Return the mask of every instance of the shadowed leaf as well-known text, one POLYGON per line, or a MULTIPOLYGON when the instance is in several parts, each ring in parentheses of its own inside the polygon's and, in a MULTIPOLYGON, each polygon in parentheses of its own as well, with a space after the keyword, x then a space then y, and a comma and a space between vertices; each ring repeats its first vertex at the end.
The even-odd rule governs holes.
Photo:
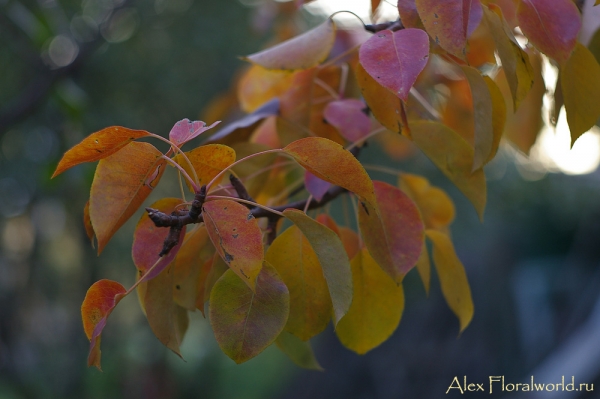
POLYGON ((427 179, 421 176, 404 173, 399 177, 399 186, 415 203, 419 210, 423 220, 426 229, 443 229, 450 225, 455 216, 455 208, 452 201, 446 192, 436 187, 432 187, 427 179))
POLYGON ((308 171, 305 171, 304 178, 304 184, 306 189, 316 200, 320 202, 326 193, 332 186, 332 184, 328 182, 317 177, 313 174, 308 171))
POLYGON ((211 292, 209 309, 210 321, 217 341, 223 352, 238 364, 246 361, 257 355, 274 342, 285 326, 289 310, 289 292, 274 267, 265 262, 256 281, 256 289, 254 293, 231 269, 225 272, 215 284, 211 292))
POLYGON ((162 153, 149 143, 132 142, 112 155, 101 160, 96 169, 90 195, 90 217, 98 242, 98 253, 100 253, 113 235, 129 218, 138 208, 158 183, 165 169, 166 160, 161 159, 162 153))
POLYGON ((309 339, 323 331, 331 318, 332 304, 323 270, 316 253, 298 227, 293 225, 280 234, 273 242, 267 251, 265 259, 275 268, 288 288, 290 296, 290 308, 285 330, 293 334, 304 341, 309 339))
POLYGON ((327 121, 329 123, 338 129, 339 133, 347 140, 351 142, 355 142, 360 140, 367 136, 371 128, 371 122, 369 117, 365 114, 366 104, 359 100, 355 99, 343 99, 329 102, 324 110, 323 115, 327 121))
POLYGON ((59 163, 52 177, 53 178, 68 169, 82 163, 96 161, 107 157, 115 153, 134 140, 143 137, 150 136, 149 132, 141 130, 135 130, 117 126, 112 126, 101 130, 90 135, 81 142, 66 152, 59 163))
POLYGON ((261 269, 263 261, 263 251, 262 232, 255 218, 245 206, 230 200, 207 201, 203 206, 202 211, 208 234, 217 252, 230 268, 254 291, 256 279, 261 269))
POLYGON ((488 157, 484 162, 485 165, 496 156, 505 127, 507 116, 506 104, 502 93, 495 82, 490 77, 484 76, 484 80, 488 88, 492 104, 492 138, 491 149, 488 157))
POLYGON ((286 70, 290 70, 307 69, 317 65, 326 59, 333 45, 335 38, 335 32, 336 28, 333 20, 328 18, 325 22, 311 30, 277 45, 262 51, 242 58, 267 69, 286 70))
POLYGON ((359 205, 358 216, 358 221, 363 240, 371 255, 392 280, 399 284, 408 271, 415 266, 421 252, 423 244, 423 224, 418 209, 409 197, 399 189, 384 182, 376 181, 374 183, 377 200, 377 208, 363 202, 359 205))
POLYGON ((297 365, 304 368, 314 370, 323 371, 323 369, 318 362, 311 347, 309 342, 305 342, 290 333, 283 331, 279 336, 275 342, 278 348, 284 353, 297 365))
POLYGON ((282 213, 296 225, 307 239, 319 259, 332 301, 334 316, 334 324, 337 324, 349 308, 352 301, 352 284, 350 266, 345 250, 341 241, 337 235, 329 228, 309 217, 304 213, 295 209, 287 209, 282 213))
POLYGON ((111 280, 104 279, 96 282, 89 288, 81 307, 81 312, 83 325, 86 335, 90 341, 90 349, 88 357, 88 366, 94 365, 101 371, 101 354, 100 348, 101 338, 101 333, 106 324, 107 318, 125 293, 126 289, 119 283, 111 280))
POLYGON ((354 283, 354 296, 352 304, 347 314, 341 319, 336 328, 336 334, 343 345, 359 354, 363 354, 376 347, 389 338, 399 324, 404 307, 404 295, 402 285, 398 285, 385 273, 381 269, 377 263, 370 255, 368 249, 364 248, 351 262, 352 276, 354 283))
POLYGON ((464 267, 456 255, 453 245, 450 239, 446 234, 433 230, 427 230, 426 235, 433 244, 433 260, 440 282, 443 295, 452 311, 456 314, 459 319, 461 332, 467 327, 473 316, 474 311, 470 288, 464 268, 464 267))
POLYGON ((87 237, 89 238, 92 245, 93 247, 94 243, 94 239, 95 235, 91 221, 89 213, 89 199, 85 204, 83 213, 84 225, 87 237))
POLYGON ((417 262, 416 268, 422 281, 427 295, 429 294, 431 277, 431 262, 430 262, 428 250, 426 245, 423 245, 423 250, 417 262))

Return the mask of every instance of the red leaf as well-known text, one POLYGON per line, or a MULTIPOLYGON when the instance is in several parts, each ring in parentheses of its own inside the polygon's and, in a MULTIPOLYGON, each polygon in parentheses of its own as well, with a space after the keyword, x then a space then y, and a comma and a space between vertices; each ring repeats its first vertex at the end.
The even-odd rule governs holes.
POLYGON ((87 137, 81 142, 66 152, 59 163, 52 177, 53 178, 68 169, 81 163, 96 161, 107 157, 115 153, 134 140, 138 138, 149 136, 149 132, 141 130, 135 130, 117 126, 112 126, 94 133, 87 137))
POLYGON ((381 31, 375 34, 360 47, 359 54, 360 62, 367 72, 381 84, 403 100, 407 102, 409 92, 420 73, 426 65, 429 54, 429 40, 426 33, 419 29, 406 29, 394 32, 387 30, 381 31))
POLYGON ((105 279, 96 282, 89 288, 81 307, 81 312, 84 330, 90 342, 90 349, 88 357, 88 366, 94 365, 101 370, 100 364, 101 360, 100 341, 101 343, 101 333, 106 323, 107 318, 125 293, 126 289, 120 283, 110 280, 105 279))
POLYGON ((313 174, 308 171, 305 171, 304 179, 304 183, 307 190, 316 200, 320 202, 325 194, 329 189, 332 185, 332 184, 317 177, 313 174))
POLYGON ((536 47, 548 56, 561 63, 566 61, 575 47, 577 37, 582 25, 581 16, 574 2, 570 0, 554 0, 550 3, 546 0, 521 0, 517 9, 517 16, 521 30, 536 47))
POLYGON ((169 140, 179 147, 185 143, 191 140, 199 135, 205 131, 210 129, 220 123, 220 121, 218 121, 209 126, 207 126, 205 122, 201 121, 193 121, 193 122, 186 118, 176 123, 171 130, 169 134, 169 140))
POLYGON ((344 99, 335 101, 329 102, 324 110, 323 114, 328 123, 336 127, 341 135, 349 141, 355 142, 367 136, 371 127, 371 123, 370 119, 364 111, 367 107, 362 101, 355 99, 344 99))

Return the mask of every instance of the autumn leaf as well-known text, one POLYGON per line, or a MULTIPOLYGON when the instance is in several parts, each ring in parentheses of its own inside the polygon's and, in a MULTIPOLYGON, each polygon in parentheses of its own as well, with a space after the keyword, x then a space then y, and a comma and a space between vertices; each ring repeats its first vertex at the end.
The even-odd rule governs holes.
POLYGON ((279 99, 275 98, 263 104, 251 113, 246 115, 235 121, 226 125, 209 138, 208 141, 213 142, 217 142, 230 145, 237 142, 245 140, 252 132, 251 127, 264 118, 278 114, 280 109, 280 103, 279 99), (246 135, 242 137, 237 137, 240 135, 232 135, 232 133, 239 130, 246 131, 246 135))
POLYGON ((202 208, 205 224, 210 238, 217 252, 233 271, 254 291, 257 276, 260 272, 263 262, 263 251, 262 232, 255 218, 245 206, 230 200, 215 200, 206 202, 202 208))
POLYGON ((210 297, 209 318, 217 341, 223 352, 238 364, 246 361, 257 355, 274 342, 285 326, 289 310, 289 292, 274 267, 265 262, 256 281, 256 288, 254 292, 231 269, 225 272, 213 287, 210 297))
POLYGON ((89 199, 84 206, 83 217, 84 225, 87 237, 88 237, 93 247, 94 241, 95 233, 92 226, 89 211, 89 199))
POLYGON ((417 262, 416 268, 420 277, 422 281, 427 295, 429 295, 430 286, 431 278, 431 267, 428 250, 426 245, 423 245, 423 249, 421 254, 417 262))
POLYGON ((79 164, 86 162, 93 162, 107 157, 115 153, 136 139, 150 135, 148 131, 130 129, 118 126, 112 126, 101 130, 90 135, 81 142, 66 152, 59 163, 52 177, 53 178, 68 169, 79 164))
POLYGON ((367 107, 362 101, 355 99, 343 99, 329 102, 325 108, 323 115, 328 123, 336 127, 341 135, 350 142, 356 142, 366 137, 371 129, 371 122, 365 111, 367 107))
MULTIPOLYGON (((206 144, 185 153, 194 168, 199 181, 199 186, 206 185, 223 170, 235 162, 236 156, 235 150, 228 146, 220 144, 206 144)), ((181 154, 177 154, 174 159, 179 165, 183 167, 190 176, 193 176, 188 163, 183 158, 181 154)), ((193 189, 190 184, 190 182, 186 182, 193 193, 193 189)))
POLYGON ((284 353, 297 365, 304 368, 314 370, 323 371, 323 369, 318 362, 311 347, 309 342, 303 341, 290 333, 283 331, 278 337, 275 342, 278 348, 284 353))
POLYGON ((309 339, 323 331, 331 318, 332 304, 326 280, 318 257, 307 239, 297 226, 292 225, 277 237, 268 249, 265 258, 277 271, 288 288, 290 296, 290 308, 285 330, 293 334, 304 341, 309 339))
MULTIPOLYGON (((269 173, 260 173, 275 162, 278 154, 272 153, 268 153, 263 155, 249 159, 240 164, 236 165, 232 169, 236 176, 243 180, 247 190, 251 197, 256 198, 259 193, 264 189, 269 180, 269 173), (251 180, 245 178, 252 176, 251 180)), ((250 155, 271 149, 263 144, 248 142, 242 142, 231 145, 237 155, 238 159, 244 158, 250 155)))
POLYGON ((472 203, 482 220, 486 201, 486 185, 485 176, 482 169, 472 172, 473 148, 461 137, 455 132, 441 123, 430 121, 420 121, 412 124, 411 129, 413 137, 415 143, 431 160, 459 189, 472 203))
POLYGON ((149 143, 131 142, 119 151, 108 157, 100 160, 95 173, 90 195, 90 219, 98 241, 98 254, 102 251, 112 236, 133 214, 152 191, 160 179, 165 169, 166 160, 161 159, 162 153, 149 143))
POLYGON ((287 209, 283 212, 285 217, 291 220, 300 230, 309 242, 317 256, 321 265, 331 298, 334 316, 334 324, 337 324, 339 321, 348 310, 352 301, 352 284, 350 266, 344 247, 340 239, 332 230, 309 217, 304 213, 295 209, 287 209))
POLYGON ((205 122, 201 121, 193 121, 193 122, 186 118, 175 123, 169 134, 169 140, 178 147, 193 139, 205 131, 210 129, 220 123, 220 121, 218 121, 209 126, 207 126, 205 122))
POLYGON ((389 30, 384 30, 376 33, 363 44, 359 51, 359 58, 361 64, 369 75, 404 101, 407 101, 409 92, 420 73, 427 63, 429 55, 429 38, 423 30, 410 28, 393 32, 389 30))
POLYGON ((358 234, 353 230, 347 227, 338 227, 340 238, 345 249, 348 257, 348 259, 352 259, 358 253, 360 249, 359 240, 358 234))
MULTIPOLYGON (((210 295, 215 284, 218 280, 229 268, 225 262, 216 251, 212 260, 210 269, 207 274, 206 279, 204 283, 204 294, 203 303, 209 301, 210 295)), ((202 313, 204 314, 204 310, 202 313)))
POLYGON ((431 186, 428 180, 421 176, 406 173, 402 173, 399 178, 399 186, 414 202, 418 208, 422 217, 426 229, 443 229, 450 225, 455 216, 455 208, 452 201, 446 192, 436 187, 431 186))
POLYGON ((245 112, 249 113, 253 112, 268 101, 272 99, 280 96, 288 90, 293 80, 293 73, 286 71, 270 70, 258 65, 252 65, 244 74, 241 78, 237 86, 237 95, 241 109, 245 112))
POLYGON ((570 0, 554 0, 551 4, 544 0, 522 0, 518 2, 517 15, 520 28, 528 39, 542 52, 562 64, 569 58, 576 45, 577 37, 581 28, 581 16, 574 2, 570 0))
POLYGON ((420 18, 416 7, 415 0, 398 0, 397 6, 402 24, 407 28, 413 28, 424 29, 424 26, 420 18))
POLYGON ((423 223, 417 207, 407 195, 397 188, 383 182, 375 181, 374 183, 377 206, 373 206, 364 202, 360 204, 358 214, 358 221, 363 240, 371 255, 392 280, 399 284, 408 271, 415 266, 421 252, 423 244, 423 223))
POLYGON ((305 171, 304 178, 304 184, 306 189, 316 200, 320 202, 323 197, 332 186, 332 184, 328 182, 317 177, 313 174, 308 171, 305 171))
POLYGON ((461 332, 467 327, 473 316, 474 310, 469 283, 463 266, 456 254, 452 243, 449 237, 445 234, 435 230, 427 230, 426 235, 433 245, 433 260, 439 278, 442 291, 444 297, 449 306, 459 319, 461 332))
POLYGON ((404 295, 402 285, 398 285, 382 270, 365 247, 354 259, 351 263, 354 286, 354 295, 352 304, 347 314, 341 319, 336 328, 335 332, 343 345, 359 354, 363 354, 376 347, 389 338, 399 324, 404 307, 404 295))
POLYGON ((507 113, 506 104, 502 93, 496 83, 488 76, 483 76, 484 80, 488 88, 492 104, 492 136, 491 149, 488 158, 483 162, 486 164, 492 160, 496 155, 498 151, 506 123, 507 117, 507 113))
POLYGON ((283 70, 292 70, 307 69, 316 66, 326 59, 334 43, 336 27, 332 19, 328 18, 325 22, 315 28, 295 37, 270 48, 243 58, 244 59, 268 69, 283 70))
POLYGON ((374 117, 386 128, 394 132, 401 133, 406 136, 410 137, 405 109, 405 106, 400 98, 392 92, 384 87, 364 69, 362 65, 358 63, 355 70, 356 79, 365 100, 374 117))
POLYGON ((502 13, 501 8, 493 4, 489 4, 488 7, 482 7, 485 23, 493 38, 510 90, 513 101, 513 111, 516 111, 523 100, 532 87, 534 75, 527 53, 520 47, 502 13))
POLYGON ((338 144, 325 138, 310 137, 298 140, 290 144, 283 149, 286 153, 290 155, 302 166, 317 177, 333 184, 347 189, 353 192, 365 200, 371 203, 375 202, 372 182, 365 170, 358 160, 348 151, 338 144))
POLYGON ((571 56, 561 69, 560 78, 568 124, 571 132, 571 147, 581 135, 589 130, 596 122, 600 116, 600 66, 593 55, 586 47, 579 43, 577 43, 571 56))
POLYGON ((101 355, 100 347, 101 339, 101 333, 106 324, 107 319, 110 314, 127 290, 120 283, 110 280, 104 279, 94 283, 88 290, 81 307, 81 312, 84 330, 90 342, 90 349, 88 357, 88 366, 94 365, 101 371, 101 355))

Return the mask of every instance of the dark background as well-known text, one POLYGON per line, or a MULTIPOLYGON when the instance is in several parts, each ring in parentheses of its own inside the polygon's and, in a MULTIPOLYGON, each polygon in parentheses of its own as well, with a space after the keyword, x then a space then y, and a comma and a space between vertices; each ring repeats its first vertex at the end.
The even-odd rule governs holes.
MULTIPOLYGON (((506 382, 528 382, 532 374, 538 382, 553 383, 574 376, 576 383, 592 383, 600 392, 600 309, 598 299, 600 288, 600 175, 571 176, 548 174, 534 181, 523 180, 513 161, 512 152, 505 149, 488 169, 489 183, 488 204, 483 225, 463 197, 423 156, 417 155, 391 166, 422 174, 449 192, 457 206, 457 219, 451 227, 456 249, 467 270, 476 310, 472 324, 458 338, 458 322, 444 302, 435 276, 428 299, 414 271, 405 280, 406 306, 401 324, 391 339, 362 357, 342 347, 331 328, 312 342, 325 373, 298 369, 275 348, 240 366, 220 352, 206 320, 196 311, 182 348, 185 362, 166 350, 153 336, 134 297, 125 298, 114 311, 103 335, 103 373, 86 366, 88 343, 81 326, 79 308, 88 287, 99 278, 115 279, 127 286, 134 282, 134 269, 130 256, 131 236, 138 213, 115 236, 100 258, 90 246, 83 229, 82 215, 95 165, 81 165, 50 181, 51 175, 62 153, 90 133, 113 124, 166 135, 176 120, 205 118, 210 99, 227 91, 243 63, 236 56, 254 52, 270 39, 269 30, 284 31, 272 11, 289 8, 285 3, 177 0, 133 1, 0 0, 0 307, 0 399, 29 398, 419 398, 462 397, 456 388, 445 395, 454 377, 488 385, 488 376, 505 376, 506 382)), ((177 193, 177 185, 167 175, 148 201, 177 193)), ((381 159, 380 147, 373 144, 360 155, 366 164, 381 159)), ((307 16, 301 13, 292 21, 301 29, 307 16)), ((389 176, 373 172, 371 177, 395 183, 389 176)), ((540 397, 570 397, 564 391, 555 396, 546 392, 540 397)), ((508 392, 494 392, 495 397, 509 397, 508 392)), ((590 393, 572 397, 600 397, 590 393)), ((525 392, 513 397, 534 397, 525 392)))

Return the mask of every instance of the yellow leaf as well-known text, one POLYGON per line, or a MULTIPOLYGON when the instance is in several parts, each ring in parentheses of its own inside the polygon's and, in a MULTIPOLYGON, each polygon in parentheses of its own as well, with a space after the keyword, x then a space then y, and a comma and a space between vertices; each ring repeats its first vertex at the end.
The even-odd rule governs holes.
POLYGON ((293 334, 302 340, 306 341, 324 330, 330 319, 332 306, 326 281, 318 258, 310 244, 299 228, 293 225, 287 229, 276 238, 268 249, 265 258, 277 271, 288 288, 290 295, 290 311, 285 330, 293 334))
POLYGON ((498 150, 506 122, 506 106, 504 98, 500 90, 494 81, 489 76, 484 76, 484 80, 488 88, 492 102, 492 127, 493 131, 492 142, 492 146, 488 157, 483 164, 486 164, 494 158, 498 150))
POLYGON ((561 70, 561 85, 563 92, 568 124, 571 132, 571 147, 579 137, 590 129, 596 122, 600 116, 600 66, 593 55, 586 47, 579 43, 577 43, 571 56, 566 62, 561 70))
POLYGON ((486 185, 485 176, 481 168, 471 173, 473 158, 473 148, 461 137, 455 132, 441 123, 430 121, 420 121, 411 124, 411 130, 414 142, 431 160, 459 189, 472 203, 482 220, 486 201, 486 185))
POLYGON ((427 230, 426 235, 433 244, 433 260, 440 282, 442 292, 445 299, 451 310, 455 313, 460 321, 460 333, 467 327, 473 316, 474 310, 471 292, 464 267, 456 255, 451 239, 445 234, 435 230, 427 230))
POLYGON ((423 245, 423 249, 416 266, 416 268, 422 281, 427 295, 429 294, 431 277, 431 267, 428 250, 426 246, 427 245, 423 245))
POLYGON ((399 186, 415 203, 419 209, 426 228, 433 229, 441 229, 447 227, 453 220, 455 216, 455 208, 452 201, 446 192, 436 187, 432 187, 427 179, 421 176, 406 173, 402 173, 399 178, 399 186))
POLYGON ((397 284, 384 272, 370 255, 367 249, 363 248, 361 252, 351 261, 352 275, 354 283, 354 295, 352 304, 347 314, 341 319, 336 328, 336 333, 343 345, 359 354, 363 354, 376 347, 389 338, 399 324, 404 307, 404 295, 402 286, 397 284))
MULTIPOLYGON (((206 144, 185 153, 191 162, 198 177, 199 182, 199 186, 206 185, 219 173, 230 165, 236 161, 236 153, 234 149, 225 145, 219 144, 206 144)), ((194 177, 189 165, 183 158, 180 153, 175 156, 175 161, 184 168, 190 177, 194 177)), ((193 190, 188 181, 185 181, 192 192, 193 190)))
POLYGON ((265 103, 273 98, 278 97, 286 92, 292 82, 293 74, 288 71, 267 70, 259 65, 252 65, 245 73, 240 80, 237 87, 237 94, 240 106, 244 112, 249 113, 253 112, 265 103))

